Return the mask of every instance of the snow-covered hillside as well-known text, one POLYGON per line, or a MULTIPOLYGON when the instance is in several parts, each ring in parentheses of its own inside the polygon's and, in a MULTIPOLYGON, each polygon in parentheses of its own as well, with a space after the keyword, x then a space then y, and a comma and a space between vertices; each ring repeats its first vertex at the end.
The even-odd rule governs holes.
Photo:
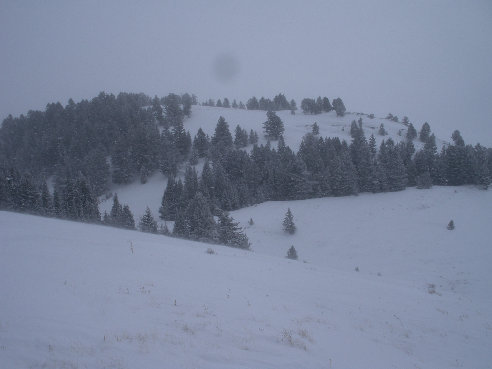
MULTIPOLYGON (((278 116, 282 119, 285 128, 284 137, 286 144, 297 151, 304 135, 312 131, 312 125, 316 122, 318 123, 321 137, 337 137, 351 143, 350 128, 352 120, 362 119, 364 131, 367 139, 374 133, 378 147, 383 139, 391 138, 396 142, 404 140, 407 128, 404 124, 381 118, 370 119, 367 115, 348 113, 343 117, 337 117, 334 111, 317 115, 306 115, 298 111, 296 115, 291 115, 289 111, 279 111, 278 116), (382 122, 389 135, 383 136, 378 135, 378 129, 382 122)), ((258 132, 259 138, 259 144, 266 144, 268 140, 264 137, 263 128, 263 122, 267 120, 265 111, 210 107, 206 106, 194 106, 191 117, 184 122, 185 129, 190 131, 192 138, 200 128, 211 137, 214 133, 219 117, 223 116, 229 124, 229 128, 234 138, 234 129, 238 124, 248 132, 252 129, 258 132)), ((113 185, 111 192, 117 193, 120 201, 129 205, 137 220, 144 214, 147 205, 152 210, 153 214, 157 218, 162 196, 167 183, 167 178, 160 173, 155 173, 144 186, 137 181, 129 185, 113 185)), ((110 212, 113 200, 102 197, 100 207, 102 214, 105 211, 110 212)), ((414 143, 417 150, 424 146, 416 139, 414 143)), ((438 148, 447 141, 436 138, 438 148)), ((422 127, 416 126, 417 131, 422 127)), ((271 144, 276 145, 276 141, 271 144)), ((251 144, 248 149, 252 148, 251 144)))
POLYGON ((118 229, 4 212, 0 213, 0 368, 421 368, 489 368, 492 361, 492 250, 491 246, 492 192, 465 187, 435 188, 428 190, 411 189, 395 193, 289 202, 271 202, 233 212, 233 216, 245 226, 251 217, 256 224, 245 229, 252 243, 252 252, 118 229), (294 236, 283 234, 280 223, 288 206, 292 209, 298 230, 294 236), (286 249, 293 244, 298 249, 299 261, 285 260, 286 249), (445 227, 452 218, 457 228, 450 232, 445 227), (210 246, 216 254, 205 252, 210 246))

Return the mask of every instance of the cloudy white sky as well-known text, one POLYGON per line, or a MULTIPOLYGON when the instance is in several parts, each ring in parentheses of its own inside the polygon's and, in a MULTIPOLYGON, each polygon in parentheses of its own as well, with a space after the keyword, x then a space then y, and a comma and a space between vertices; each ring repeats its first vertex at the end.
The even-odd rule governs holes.
POLYGON ((492 0, 450 1, 217 1, 43 1, 1 0, 0 5, 0 118, 25 113, 30 109, 43 109, 47 103, 57 101, 65 104, 71 96, 75 101, 96 96, 101 91, 116 93, 123 91, 162 96, 170 92, 193 92, 202 100, 227 96, 245 101, 253 95, 271 97, 280 92, 297 99, 314 96, 342 97, 348 110, 386 115, 389 111, 399 116, 408 115, 419 129, 425 119, 439 136, 448 138, 454 129, 460 129, 467 143, 478 141, 492 147, 492 0))

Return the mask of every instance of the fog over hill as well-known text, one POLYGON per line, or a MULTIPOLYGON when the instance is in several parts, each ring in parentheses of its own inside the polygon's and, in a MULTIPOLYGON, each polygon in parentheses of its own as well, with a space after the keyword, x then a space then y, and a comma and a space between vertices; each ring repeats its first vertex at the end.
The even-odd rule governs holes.
POLYGON ((420 126, 427 120, 442 138, 458 128, 469 142, 492 146, 491 104, 492 64, 492 4, 486 0, 451 2, 442 0, 427 2, 378 0, 374 1, 263 1, 243 2, 215 1, 208 3, 194 1, 137 3, 116 1, 73 3, 47 2, 20 2, 7 0, 0 3, 0 48, 5 51, 1 61, 0 118, 23 113, 30 109, 43 109, 49 102, 88 99, 102 91, 114 93, 132 91, 162 96, 170 91, 196 93, 201 99, 229 97, 244 101, 254 94, 269 96, 282 92, 297 100, 310 95, 340 95, 352 110, 385 115, 390 112, 399 116, 407 115, 420 126))

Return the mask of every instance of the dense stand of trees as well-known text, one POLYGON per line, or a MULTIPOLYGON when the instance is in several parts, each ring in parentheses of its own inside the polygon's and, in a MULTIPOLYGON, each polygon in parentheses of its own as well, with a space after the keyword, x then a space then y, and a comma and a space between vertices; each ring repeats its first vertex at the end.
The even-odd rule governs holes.
MULTIPOLYGON (((408 186, 427 188, 433 185, 453 185, 474 184, 486 188, 491 184, 492 150, 479 145, 466 145, 458 130, 452 134, 453 144, 444 146, 438 153, 435 138, 426 122, 419 133, 406 118, 406 141, 396 143, 390 138, 383 140, 378 149, 374 135, 366 139, 362 120, 352 122, 350 132, 352 139, 350 144, 337 138, 322 138, 317 128, 303 137, 297 153, 284 144, 283 123, 273 110, 269 108, 264 127, 266 137, 277 142, 258 146, 258 133, 236 126, 233 138, 227 121, 220 116, 212 138, 199 129, 193 140, 184 127, 184 118, 191 115, 191 106, 196 103, 196 97, 188 94, 180 95, 171 94, 161 99, 140 94, 121 94, 117 96, 101 93, 97 98, 76 104, 71 100, 65 108, 59 104, 49 104, 44 112, 32 112, 18 118, 7 117, 0 130, 0 209, 4 209, 93 222, 101 221, 96 197, 106 191, 110 180, 116 183, 127 183, 139 177, 143 183, 155 170, 161 170, 169 179, 162 198, 159 216, 162 220, 175 222, 173 232, 175 236, 248 248, 249 242, 237 223, 228 215, 228 211, 269 200, 285 200, 352 195, 361 192, 399 191, 408 186), (45 179, 54 175, 54 193, 49 192, 45 179), (178 169, 187 162, 184 178, 177 178, 178 169), (200 159, 204 162, 202 173, 197 173, 194 166, 200 159), (413 142, 418 138, 424 145, 417 153, 413 142), (249 153, 242 149, 248 145, 252 146, 249 153)), ((103 223, 135 230, 135 221, 128 205, 121 205, 115 194, 111 213, 103 215, 103 223)), ((302 110, 312 105, 323 111, 335 110, 341 116, 346 110, 341 99, 335 99, 332 105, 326 97, 315 100, 303 99, 302 110)), ((137 224, 142 231, 157 232, 157 225, 149 209, 137 224)), ((293 108, 281 93, 272 102, 275 107, 293 108)), ((229 99, 224 99, 221 105, 230 105, 229 99)), ((313 115, 320 111, 305 110, 313 115)))

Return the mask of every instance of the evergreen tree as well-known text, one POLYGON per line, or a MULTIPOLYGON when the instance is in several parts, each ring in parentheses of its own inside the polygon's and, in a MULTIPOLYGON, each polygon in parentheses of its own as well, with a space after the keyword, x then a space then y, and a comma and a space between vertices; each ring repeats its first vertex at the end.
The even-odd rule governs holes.
POLYGON ((413 124, 410 123, 408 126, 406 137, 408 141, 413 141, 417 136, 417 132, 413 125, 413 124))
POLYGON ((447 228, 449 230, 454 230, 455 228, 454 221, 452 220, 448 223, 447 228))
POLYGON ((182 197, 183 201, 187 203, 189 201, 194 198, 198 190, 198 176, 196 171, 194 167, 187 166, 185 171, 182 197))
POLYGON ((419 133, 419 137, 420 141, 425 143, 429 139, 431 131, 430 129, 430 125, 426 122, 425 122, 422 127, 420 132, 419 133))
POLYGON ((183 190, 183 186, 181 180, 175 181, 174 177, 169 177, 166 188, 162 197, 161 206, 159 210, 160 218, 167 221, 175 221, 178 213, 180 209, 182 202, 183 190))
POLYGON ((233 218, 229 216, 228 212, 222 212, 219 217, 217 228, 217 239, 219 243, 229 246, 245 249, 249 249, 250 245, 247 237, 244 233, 238 222, 235 222, 233 218))
POLYGON ((304 98, 301 102, 301 110, 302 108, 304 114, 317 114, 317 109, 316 102, 314 99, 308 98, 304 98))
POLYGON ((384 125, 385 124, 381 123, 379 128, 378 133, 380 136, 384 136, 388 134, 384 127, 384 125))
POLYGON ((346 111, 345 105, 344 104, 341 98, 337 98, 335 99, 334 99, 332 104, 333 108, 335 111, 337 116, 344 116, 346 111))
POLYGON ((237 105, 236 99, 234 99, 232 104, 231 107, 235 109, 239 108, 238 107, 238 103, 237 105))
POLYGON ((248 137, 249 144, 250 144, 254 145, 258 143, 258 135, 256 131, 253 131, 253 129, 251 129, 249 135, 249 139, 248 137))
POLYGON ((460 130, 455 130, 452 135, 452 139, 455 145, 458 146, 464 147, 465 145, 464 141, 459 131, 460 130))
POLYGON ((133 178, 134 169, 132 163, 131 157, 130 148, 126 139, 123 139, 115 144, 114 151, 111 160, 112 165, 113 169, 112 177, 112 181, 117 184, 121 184, 130 183, 133 178))
POLYGON ((164 119, 163 110, 161 105, 160 100, 157 96, 155 96, 152 101, 152 114, 156 123, 160 125, 164 125, 164 119))
POLYGON ((248 100, 246 104, 246 108, 249 110, 258 110, 259 108, 259 104, 257 98, 253 96, 253 97, 248 100))
POLYGON ((282 120, 277 116, 275 112, 271 111, 267 111, 267 121, 263 123, 265 133, 268 138, 276 140, 281 136, 284 131, 284 126, 282 120))
POLYGON ((315 122, 312 127, 312 134, 315 135, 319 135, 319 127, 317 123, 318 122, 315 122))
POLYGON ((389 191, 399 191, 405 189, 407 182, 407 175, 405 167, 398 151, 394 144, 393 140, 391 138, 386 141, 387 142, 383 141, 380 148, 379 156, 379 160, 382 164, 384 168, 389 191))
POLYGON ((187 93, 186 93, 181 96, 182 108, 183 115, 189 117, 191 116, 191 107, 193 102, 193 98, 187 93))
POLYGON ((375 138, 373 134, 372 133, 369 139, 369 149, 371 156, 371 157, 375 157, 376 153, 377 153, 376 142, 375 138))
POLYGON ((294 99, 293 98, 290 102, 290 108, 291 112, 295 112, 297 109, 297 105, 294 99))
POLYGON ((229 125, 222 116, 219 119, 215 129, 215 132, 211 140, 212 150, 215 156, 223 156, 228 151, 232 149, 233 145, 233 141, 232 136, 229 129, 229 125))
POLYGON ((173 127, 179 125, 183 123, 184 114, 180 106, 181 100, 180 96, 171 93, 163 99, 163 102, 165 114, 164 122, 165 120, 165 126, 169 127, 173 127))
POLYGON ((287 256, 286 256, 288 259, 297 260, 298 258, 297 252, 293 245, 288 249, 287 256))
POLYGON ((199 157, 202 158, 207 156, 208 154, 209 146, 210 144, 208 136, 205 134, 201 128, 199 128, 193 142, 193 148, 195 148, 199 157))
POLYGON ((112 225, 119 226, 119 221, 122 217, 123 208, 119 201, 117 194, 115 193, 113 197, 113 203, 109 216, 112 225))
POLYGON ((485 190, 487 190, 491 182, 491 172, 489 168, 489 159, 487 154, 487 150, 479 144, 477 144, 474 149, 474 183, 478 185, 485 190))
POLYGON ((192 144, 190 133, 185 131, 184 127, 182 122, 176 122, 173 128, 172 133, 172 139, 173 143, 179 154, 181 159, 182 160, 188 156, 190 152, 192 144))
POLYGON ((53 200, 47 186, 46 181, 43 181, 41 189, 40 208, 40 212, 42 215, 46 215, 50 216, 53 212, 53 200))
POLYGON ((293 215, 289 207, 288 210, 283 221, 283 228, 286 233, 293 234, 296 232, 296 227, 294 223, 293 216, 293 215))
POLYGON ((139 223, 139 227, 142 232, 157 233, 157 224, 153 217, 149 208, 150 207, 147 207, 145 213, 141 218, 139 223))
POLYGON ((230 108, 230 103, 228 99, 229 98, 224 98, 223 105, 224 108, 230 108))
POLYGON ((184 210, 179 210, 176 215, 175 222, 173 230, 173 236, 185 238, 189 238, 189 228, 184 214, 184 210))
POLYGON ((223 105, 221 99, 218 99, 216 105, 216 107, 223 107, 223 105))
POLYGON ((175 144, 173 136, 169 130, 164 130, 161 135, 160 140, 159 165, 161 172, 165 175, 170 176, 174 176, 177 174, 180 154, 175 144))
POLYGON ((324 97, 322 101, 322 108, 323 112, 329 112, 333 110, 333 108, 331 104, 330 105, 330 100, 326 97, 324 97))
POLYGON ((242 148, 247 146, 248 144, 248 133, 238 125, 237 124, 235 131, 235 135, 234 144, 236 148, 242 148))
POLYGON ((135 229, 135 223, 133 215, 128 205, 126 204, 125 204, 122 209, 120 216, 120 226, 127 229, 135 229))
POLYGON ((214 238, 215 222, 210 211, 210 206, 204 196, 199 191, 190 202, 184 214, 185 218, 185 222, 188 234, 186 237, 197 240, 210 240, 214 238))

